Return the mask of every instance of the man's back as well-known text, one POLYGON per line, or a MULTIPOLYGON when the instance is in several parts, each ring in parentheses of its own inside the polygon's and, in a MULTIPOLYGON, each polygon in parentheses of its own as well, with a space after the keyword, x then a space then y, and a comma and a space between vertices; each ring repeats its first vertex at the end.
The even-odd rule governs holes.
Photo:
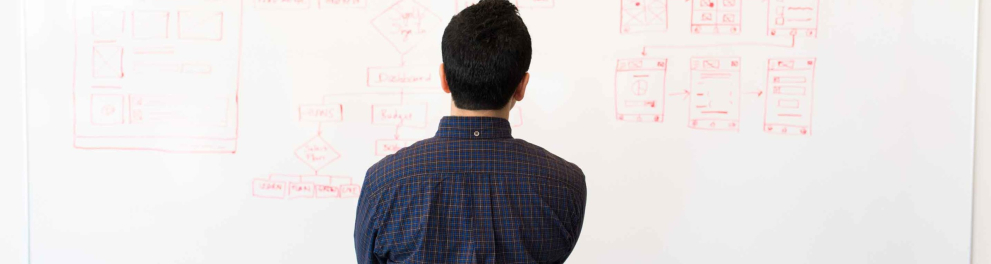
POLYGON ((583 222, 586 191, 584 176, 579 168, 539 147, 512 137, 509 123, 506 119, 487 117, 444 117, 435 137, 417 143, 385 158, 370 168, 366 176, 359 204, 355 233, 356 249, 360 263, 561 263, 568 257, 577 242, 583 222))
POLYGON ((507 0, 480 0, 477 4, 467 7, 452 18, 444 32, 441 44, 443 64, 439 66, 440 87, 452 96, 451 115, 442 119, 436 137, 419 142, 383 159, 367 171, 358 205, 354 235, 356 253, 359 263, 563 263, 576 245, 582 227, 586 197, 585 177, 578 167, 532 144, 512 138, 508 117, 515 104, 524 99, 530 75, 528 71, 533 52, 529 32, 516 7, 507 0))

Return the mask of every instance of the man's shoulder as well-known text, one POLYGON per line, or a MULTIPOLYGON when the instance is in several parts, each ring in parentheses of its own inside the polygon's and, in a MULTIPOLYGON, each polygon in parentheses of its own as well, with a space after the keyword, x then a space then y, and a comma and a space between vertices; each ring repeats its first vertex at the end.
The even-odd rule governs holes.
MULTIPOLYGON (((469 144, 464 144, 469 141, 433 137, 416 142, 392 154, 386 156, 369 168, 366 180, 376 180, 388 182, 404 172, 421 168, 430 164, 435 164, 443 159, 457 157, 459 152, 472 150, 469 144)), ((521 139, 508 139, 499 142, 500 149, 491 151, 498 151, 497 159, 501 159, 505 162, 543 168, 547 176, 560 180, 584 183, 584 175, 582 170, 575 164, 566 160, 542 147, 521 139)))
POLYGON ((546 162, 555 167, 564 170, 563 172, 575 175, 583 176, 582 170, 575 164, 567 160, 540 146, 528 142, 522 139, 515 139, 514 142, 520 146, 529 150, 535 156, 539 157, 542 161, 546 162))

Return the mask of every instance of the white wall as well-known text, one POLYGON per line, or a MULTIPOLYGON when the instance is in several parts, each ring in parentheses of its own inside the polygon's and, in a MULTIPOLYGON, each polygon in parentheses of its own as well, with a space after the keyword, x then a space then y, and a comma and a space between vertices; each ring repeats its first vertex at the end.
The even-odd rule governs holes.
POLYGON ((0 35, 4 39, 0 43, 0 125, 0 133, 0 181, 0 228, 0 263, 27 263, 27 248, 26 233, 27 229, 25 185, 25 174, 24 105, 23 64, 22 57, 23 45, 22 0, 6 1, 4 8, 0 8, 0 35))
POLYGON ((991 264, 991 16, 991 0, 981 0, 978 80, 977 113, 977 131, 975 159, 975 175, 973 249, 973 264, 991 264))

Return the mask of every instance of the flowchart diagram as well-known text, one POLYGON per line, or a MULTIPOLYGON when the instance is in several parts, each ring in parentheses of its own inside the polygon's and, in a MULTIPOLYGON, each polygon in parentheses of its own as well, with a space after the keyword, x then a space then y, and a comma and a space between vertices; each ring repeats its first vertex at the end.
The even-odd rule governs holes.
MULTIPOLYGON (((411 94, 422 94, 422 88, 434 88, 439 91, 438 67, 406 62, 405 56, 416 48, 419 43, 432 34, 436 34, 441 26, 441 18, 424 5, 412 0, 401 0, 394 3, 373 18, 370 23, 377 33, 394 48, 398 59, 396 65, 368 66, 365 78, 366 88, 385 88, 384 92, 380 89, 366 93, 350 94, 365 99, 359 104, 346 104, 339 95, 324 95, 323 101, 299 105, 297 109, 299 122, 317 126, 316 133, 304 142, 294 153, 295 157, 314 171, 314 175, 296 175, 272 174, 268 178, 254 179, 253 190, 254 197, 276 199, 321 198, 356 198, 361 186, 354 184, 350 176, 320 176, 320 170, 333 165, 343 154, 334 147, 334 143, 324 138, 322 129, 326 126, 340 126, 350 122, 369 122, 374 126, 396 131, 393 137, 380 139, 368 143, 378 157, 394 153, 420 139, 403 138, 400 132, 403 128, 426 129, 430 105, 416 96, 407 95, 407 89, 420 90, 411 94), (344 116, 345 111, 368 111, 367 120, 349 120, 344 116)), ((264 10, 308 9, 314 6, 308 1, 257 1, 258 7, 264 10)), ((317 8, 336 7, 364 7, 363 1, 317 1, 317 8)))
MULTIPOLYGON (((763 131, 774 134, 812 136, 813 94, 817 59, 813 57, 767 57, 765 86, 754 92, 741 87, 744 77, 741 72, 745 58, 737 56, 693 56, 678 58, 651 56, 655 52, 669 50, 696 50, 755 47, 787 50, 796 48, 799 39, 810 40, 818 38, 819 0, 769 0, 760 4, 766 5, 766 30, 762 30, 765 41, 726 41, 672 45, 643 45, 640 57, 618 58, 615 69, 615 116, 618 121, 663 123, 665 119, 667 97, 684 97, 688 102, 688 129, 737 132, 741 130, 741 114, 744 96, 763 97, 764 109, 763 131), (668 92, 667 83, 672 67, 684 67, 688 69, 688 88, 668 92)), ((745 14, 740 0, 690 0, 685 10, 691 14, 691 21, 687 21, 689 35, 715 35, 731 38, 755 28, 744 24, 743 16, 756 14, 745 14)), ((619 2, 621 11, 620 35, 670 34, 668 16, 671 2, 663 0, 623 0, 619 2)))
MULTIPOLYGON (((414 133, 420 136, 409 137, 404 130, 425 131, 430 126, 428 121, 446 115, 450 100, 441 92, 438 65, 407 60, 407 55, 418 51, 417 46, 426 39, 438 35, 443 29, 442 19, 427 6, 415 0, 398 0, 372 18, 369 23, 379 36, 393 48, 397 63, 390 65, 370 65, 366 67, 364 79, 367 92, 323 95, 322 101, 302 104, 297 107, 298 122, 316 127, 316 133, 296 150, 295 156, 314 171, 314 175, 295 175, 273 174, 265 178, 254 179, 253 190, 254 197, 275 199, 322 198, 356 198, 360 190, 360 185, 354 185, 351 176, 322 176, 319 170, 335 165, 336 160, 350 150, 335 148, 333 143, 323 137, 324 128, 360 124, 383 130, 394 131, 390 137, 376 139, 366 144, 378 158, 392 154, 424 138, 423 133, 414 133), (366 112, 355 118, 343 114, 354 112, 366 112)), ((264 10, 298 10, 311 9, 314 5, 308 1, 260 1, 255 4, 264 10)), ((337 7, 363 7, 360 3, 344 1, 319 1, 316 8, 337 7)), ((522 126, 522 110, 517 106, 511 113, 511 125, 522 126)), ((552 1, 531 0, 525 2, 534 6, 552 6, 552 1)), ((458 1, 459 5, 469 5, 473 3, 458 1)))

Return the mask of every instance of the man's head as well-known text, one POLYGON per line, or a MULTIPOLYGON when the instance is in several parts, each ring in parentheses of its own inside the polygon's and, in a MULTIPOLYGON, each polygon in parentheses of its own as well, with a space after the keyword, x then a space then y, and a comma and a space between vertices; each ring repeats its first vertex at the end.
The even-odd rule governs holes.
POLYGON ((452 18, 443 35, 442 44, 443 63, 442 68, 442 79, 445 91, 451 92, 455 107, 466 110, 499 110, 513 106, 509 103, 522 100, 528 79, 528 71, 532 54, 531 41, 527 28, 514 5, 507 0, 482 0, 478 3, 468 7, 452 18))

